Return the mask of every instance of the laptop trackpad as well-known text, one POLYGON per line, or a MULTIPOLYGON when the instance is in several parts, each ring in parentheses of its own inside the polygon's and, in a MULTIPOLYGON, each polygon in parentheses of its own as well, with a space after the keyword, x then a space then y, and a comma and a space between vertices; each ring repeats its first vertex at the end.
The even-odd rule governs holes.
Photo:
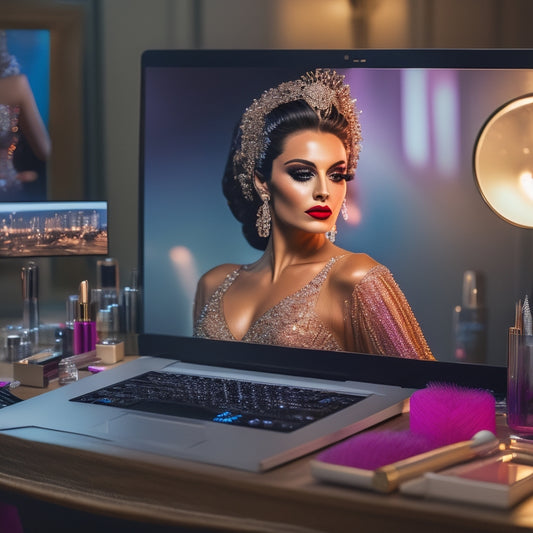
POLYGON ((104 423, 93 428, 99 432, 108 435, 111 440, 116 441, 128 442, 136 441, 154 445, 159 448, 168 448, 173 450, 190 448, 206 440, 206 431, 203 423, 185 422, 129 413, 108 420, 104 423))

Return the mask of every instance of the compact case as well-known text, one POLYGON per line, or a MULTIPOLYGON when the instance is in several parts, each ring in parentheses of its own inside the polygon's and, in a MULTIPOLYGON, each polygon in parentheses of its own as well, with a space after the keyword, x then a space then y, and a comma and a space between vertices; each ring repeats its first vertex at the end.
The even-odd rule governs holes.
POLYGON ((499 508, 510 508, 533 492, 533 455, 510 451, 505 451, 493 456, 464 464, 438 472, 428 472, 422 477, 404 483, 400 488, 400 492, 408 495, 466 503, 470 503, 499 508))

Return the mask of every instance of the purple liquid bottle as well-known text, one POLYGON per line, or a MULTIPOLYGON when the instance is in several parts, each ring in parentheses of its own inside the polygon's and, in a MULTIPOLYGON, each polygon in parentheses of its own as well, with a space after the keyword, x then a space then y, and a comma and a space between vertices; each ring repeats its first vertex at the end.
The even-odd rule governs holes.
POLYGON ((97 334, 95 321, 91 320, 90 311, 89 291, 88 280, 81 281, 80 287, 77 318, 74 322, 73 341, 73 351, 75 355, 92 351, 96 349, 97 334))

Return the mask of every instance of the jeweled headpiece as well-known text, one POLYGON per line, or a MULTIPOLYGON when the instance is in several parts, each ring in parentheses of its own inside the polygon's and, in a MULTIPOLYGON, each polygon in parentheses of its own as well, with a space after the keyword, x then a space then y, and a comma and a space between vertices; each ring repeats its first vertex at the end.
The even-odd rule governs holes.
POLYGON ((265 126, 265 119, 268 114, 280 105, 297 100, 303 100, 314 110, 318 117, 323 118, 328 116, 334 106, 344 117, 348 124, 348 142, 347 151, 348 155, 347 172, 353 173, 356 167, 359 151, 359 144, 361 140, 361 131, 354 100, 351 98, 350 87, 344 83, 344 76, 330 70, 317 69, 313 72, 308 72, 297 80, 282 83, 278 86, 265 91, 259 99, 255 99, 243 114, 239 127, 241 134, 241 143, 233 158, 235 177, 239 182, 244 196, 249 201, 253 201, 253 176, 258 163, 264 158, 266 149, 265 126))

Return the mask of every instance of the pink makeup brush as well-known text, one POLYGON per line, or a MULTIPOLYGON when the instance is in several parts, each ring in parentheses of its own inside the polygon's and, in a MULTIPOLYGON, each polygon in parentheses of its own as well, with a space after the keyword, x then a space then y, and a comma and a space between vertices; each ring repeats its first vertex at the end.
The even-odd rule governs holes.
POLYGON ((426 388, 417 391, 410 397, 410 430, 414 433, 421 434, 434 439, 440 446, 469 439, 479 431, 486 430, 496 433, 495 399, 488 391, 464 388, 451 384, 429 384, 426 388))
POLYGON ((328 481, 343 482, 357 486, 388 492, 397 488, 400 483, 428 471, 440 469, 496 450, 499 442, 495 435, 495 400, 487 391, 468 389, 451 385, 432 384, 425 389, 415 392, 411 398, 410 430, 403 431, 375 430, 356 435, 322 452, 312 464, 312 471, 317 478, 328 481))
POLYGON ((423 435, 415 434, 408 430, 402 431, 395 431, 385 430, 379 431, 375 430, 359 434, 325 450, 317 458, 318 460, 334 464, 370 470, 374 470, 384 466, 433 449, 438 446, 433 440, 423 435))

